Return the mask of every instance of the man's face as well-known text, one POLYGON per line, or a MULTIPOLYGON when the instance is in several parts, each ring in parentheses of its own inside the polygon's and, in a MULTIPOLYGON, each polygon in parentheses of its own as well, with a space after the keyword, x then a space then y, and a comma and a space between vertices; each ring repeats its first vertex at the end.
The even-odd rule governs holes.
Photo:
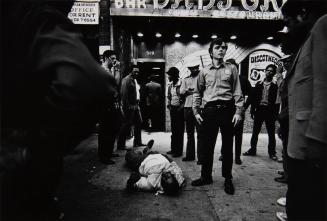
POLYGON ((166 182, 164 183, 170 184, 174 182, 174 175, 169 172, 163 172, 162 175, 162 182, 166 182))
POLYGON ((223 41, 221 45, 215 44, 214 46, 213 44, 212 53, 212 58, 215 59, 223 59, 226 53, 227 49, 227 44, 224 42, 223 41))
POLYGON ((199 71, 199 66, 194 66, 196 67, 190 67, 189 70, 190 71, 192 76, 194 76, 198 75, 199 71))
POLYGON ((115 56, 114 54, 110 56, 110 60, 112 61, 113 65, 115 65, 117 61, 116 54, 115 56))
POLYGON ((136 78, 138 76, 139 72, 139 68, 135 67, 132 69, 132 73, 131 73, 133 78, 136 78))
POLYGON ((174 74, 170 74, 172 75, 168 75, 168 79, 170 82, 174 82, 178 80, 178 77, 174 74))
POLYGON ((266 75, 266 78, 270 80, 272 79, 275 74, 275 72, 273 68, 272 67, 268 67, 268 69, 267 67, 265 71, 266 75))

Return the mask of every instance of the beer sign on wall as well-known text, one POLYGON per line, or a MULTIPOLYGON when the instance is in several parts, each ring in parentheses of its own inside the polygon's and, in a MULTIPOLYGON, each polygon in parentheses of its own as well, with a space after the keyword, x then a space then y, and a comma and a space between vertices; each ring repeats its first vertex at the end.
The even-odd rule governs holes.
POLYGON ((250 0, 252 1, 244 0, 170 0, 111 0, 110 12, 111 16, 145 16, 168 17, 193 17, 216 18, 241 19, 253 19, 274 20, 278 20, 282 19, 281 9, 287 0, 250 0))
POLYGON ((253 88, 258 81, 262 81, 265 77, 265 69, 269 64, 273 64, 277 66, 280 65, 280 56, 273 52, 268 50, 259 50, 252 52, 249 56, 248 77, 248 79, 250 83, 253 88))

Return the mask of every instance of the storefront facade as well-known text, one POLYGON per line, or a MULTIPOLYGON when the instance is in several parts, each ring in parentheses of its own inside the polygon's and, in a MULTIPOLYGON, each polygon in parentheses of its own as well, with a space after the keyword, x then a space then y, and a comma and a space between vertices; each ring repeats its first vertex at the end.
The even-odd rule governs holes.
MULTIPOLYGON (((186 67, 190 64, 199 64, 201 69, 211 62, 208 50, 210 42, 217 37, 223 37, 229 41, 227 53, 225 59, 234 58, 239 65, 239 74, 247 77, 252 84, 264 77, 263 70, 268 63, 278 64, 278 60, 283 54, 280 47, 280 41, 277 34, 283 27, 282 16, 280 9, 287 0, 254 0, 250 1, 244 0, 173 0, 112 0, 106 2, 109 13, 108 41, 99 47, 110 48, 116 51, 123 66, 124 73, 127 74, 127 67, 133 60, 139 64, 141 71, 139 81, 142 87, 149 81, 148 77, 153 74, 159 75, 158 80, 166 92, 168 83, 165 73, 172 66, 179 68, 181 79, 189 74, 186 67)), ((165 109, 166 97, 162 98, 161 130, 170 131, 169 114, 165 109)), ((100 24, 105 19, 100 13, 100 24)))

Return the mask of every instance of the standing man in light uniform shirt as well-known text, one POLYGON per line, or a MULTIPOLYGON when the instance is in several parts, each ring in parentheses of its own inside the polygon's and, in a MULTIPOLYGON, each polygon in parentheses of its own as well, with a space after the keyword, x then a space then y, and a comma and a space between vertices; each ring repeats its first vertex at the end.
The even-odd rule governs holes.
MULTIPOLYGON (((186 156, 181 160, 186 161, 191 161, 195 160, 195 140, 194 136, 195 128, 196 127, 198 135, 197 140, 197 148, 199 148, 199 141, 200 141, 198 125, 195 118, 192 110, 194 89, 197 83, 197 79, 199 72, 199 65, 193 65, 188 67, 189 71, 191 72, 189 76, 185 77, 182 82, 180 90, 180 94, 185 97, 184 112, 184 117, 186 128, 187 135, 187 139, 186 156)), ((198 161, 199 159, 199 151, 198 153, 198 161)))
POLYGON ((178 157, 182 156, 183 152, 184 129, 185 125, 184 126, 183 104, 184 104, 180 94, 180 90, 181 84, 179 78, 179 70, 175 67, 171 67, 167 72, 170 83, 168 87, 167 106, 170 111, 171 123, 171 133, 172 131, 171 140, 171 151, 167 152, 168 154, 172 154, 173 157, 178 157))
POLYGON ((198 186, 207 185, 212 183, 212 171, 214 155, 214 150, 219 129, 221 129, 222 145, 222 175, 225 179, 225 192, 228 194, 234 194, 234 187, 232 181, 233 147, 233 126, 236 126, 241 120, 243 109, 243 98, 237 69, 234 64, 226 63, 223 60, 228 47, 226 42, 222 39, 218 38, 211 42, 209 49, 209 53, 212 59, 212 64, 204 68, 199 74, 193 95, 193 110, 196 120, 203 128, 203 151, 202 149, 203 159, 201 173, 201 177, 191 182, 193 186, 198 186), (200 112, 201 99, 204 103, 204 109, 201 117, 200 112), (236 112, 234 108, 235 104, 236 112))

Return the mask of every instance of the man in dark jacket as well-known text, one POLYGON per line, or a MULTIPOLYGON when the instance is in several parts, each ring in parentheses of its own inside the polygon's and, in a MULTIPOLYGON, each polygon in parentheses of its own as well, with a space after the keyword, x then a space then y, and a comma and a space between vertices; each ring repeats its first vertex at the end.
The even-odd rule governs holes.
POLYGON ((273 160, 277 160, 276 153, 275 126, 275 122, 277 118, 278 112, 278 105, 276 105, 276 101, 278 86, 272 82, 273 77, 276 73, 276 66, 270 63, 265 70, 266 76, 263 82, 258 82, 254 88, 251 94, 248 98, 248 103, 252 105, 250 110, 251 116, 254 120, 252 137, 251 138, 251 148, 242 155, 247 156, 256 156, 258 136, 260 132, 263 122, 265 122, 268 134, 269 140, 268 147, 268 151, 269 157, 273 160))
POLYGON ((141 131, 141 127, 142 119, 139 104, 140 99, 139 86, 136 80, 136 78, 139 73, 139 67, 133 63, 130 68, 130 73, 122 80, 121 93, 121 101, 123 110, 125 117, 119 137, 118 142, 117 149, 125 149, 126 140, 129 129, 134 125, 134 147, 142 146, 141 131))

